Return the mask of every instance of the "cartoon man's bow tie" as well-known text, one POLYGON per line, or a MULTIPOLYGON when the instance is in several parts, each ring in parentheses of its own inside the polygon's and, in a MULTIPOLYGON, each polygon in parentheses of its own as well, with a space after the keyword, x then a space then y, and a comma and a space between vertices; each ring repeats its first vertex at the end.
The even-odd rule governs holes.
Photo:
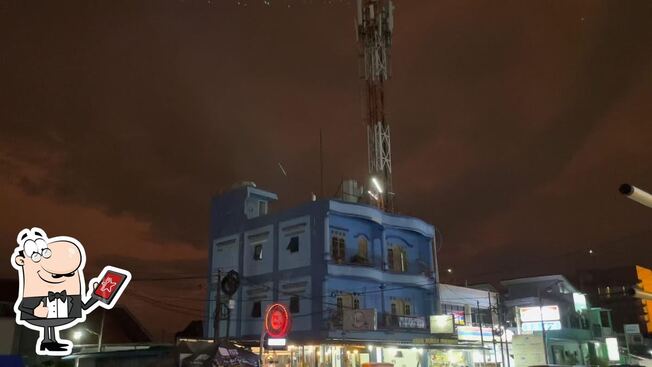
POLYGON ((61 291, 63 292, 53 292, 49 291, 48 294, 48 300, 50 301, 54 301, 55 299, 59 299, 63 301, 65 301, 67 298, 67 294, 65 290, 61 291))

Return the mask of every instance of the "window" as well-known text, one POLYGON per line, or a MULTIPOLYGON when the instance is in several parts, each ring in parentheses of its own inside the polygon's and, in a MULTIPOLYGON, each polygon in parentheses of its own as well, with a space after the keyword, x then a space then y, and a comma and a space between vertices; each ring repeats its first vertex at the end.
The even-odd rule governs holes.
POLYGON ((387 251, 387 262, 388 270, 393 271, 394 271, 394 253, 393 248, 388 248, 387 251))
POLYGON ((401 272, 406 272, 407 270, 407 255, 405 249, 400 248, 398 253, 399 257, 399 268, 401 272))
POLYGON ((258 203, 258 207, 259 215, 266 215, 268 210, 268 202, 266 201, 259 201, 258 203))
POLYGON ((290 297, 290 313, 299 313, 300 311, 300 299, 298 295, 294 295, 290 297))
POLYGON ((368 240, 364 236, 360 236, 358 239, 358 256, 364 259, 368 259, 368 240))
POLYGON ((344 236, 332 234, 331 246, 332 258, 337 262, 343 262, 345 258, 345 241, 344 236))
POLYGON ((408 299, 402 299, 394 298, 391 302, 391 313, 395 315, 406 316, 412 315, 411 314, 411 307, 410 300, 408 299))
POLYGON ((292 253, 295 253, 299 251, 299 237, 297 236, 292 236, 290 240, 287 247, 285 248, 288 250, 292 253))
POLYGON ((356 296, 353 300, 353 309, 360 309, 360 302, 358 298, 356 296))
POLYGON ((251 315, 252 318, 260 318, 262 314, 261 308, 262 309, 261 305, 261 301, 255 301, 252 308, 251 315))
POLYGON ((261 261, 263 257, 263 244, 258 244, 254 246, 254 248, 253 259, 257 261, 261 261))
POLYGON ((600 311, 600 319, 602 327, 609 328, 607 327, 611 327, 610 323, 609 312, 607 311, 600 311))
POLYGON ((343 313, 343 301, 342 297, 337 297, 336 302, 337 311, 339 314, 343 313))
POLYGON ((404 248, 397 246, 387 248, 387 264, 388 270, 398 272, 406 272, 408 269, 408 259, 406 250, 404 248))

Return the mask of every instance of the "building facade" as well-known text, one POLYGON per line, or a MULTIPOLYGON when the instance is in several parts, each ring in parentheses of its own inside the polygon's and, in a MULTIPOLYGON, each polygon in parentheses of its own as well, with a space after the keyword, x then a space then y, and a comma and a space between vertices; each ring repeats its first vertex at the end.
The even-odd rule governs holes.
MULTIPOLYGON (((268 207, 278 198, 275 194, 257 188, 252 184, 245 184, 215 198, 212 202, 209 283, 205 336, 212 339, 215 334, 214 321, 218 288, 217 284, 218 274, 234 270, 240 274, 241 286, 233 298, 229 321, 220 321, 220 334, 242 341, 260 340, 265 309, 274 302, 284 303, 292 314, 292 327, 287 343, 301 347, 302 356, 307 354, 306 346, 310 347, 315 358, 333 365, 354 365, 368 361, 395 361, 397 365, 413 363, 400 360, 407 358, 419 361, 423 355, 415 340, 428 334, 428 317, 435 313, 437 301, 436 273, 436 255, 434 251, 434 227, 417 218, 390 214, 366 205, 338 200, 311 201, 283 212, 271 214, 268 207)), ((226 295, 220 294, 219 298, 224 303, 226 295)))
POLYGON ((514 367, 538 364, 573 365, 595 365, 601 363, 621 362, 621 355, 625 355, 624 340, 618 340, 618 335, 613 331, 610 310, 598 307, 592 307, 585 294, 581 293, 563 275, 549 275, 501 281, 502 285, 507 289, 505 304, 507 308, 507 318, 511 320, 514 336, 513 345, 514 367))
POLYGON ((625 266, 612 268, 579 272, 579 287, 587 294, 592 304, 612 310, 613 328, 619 332, 624 332, 624 326, 628 324, 638 324, 641 334, 648 337, 652 336, 652 321, 648 313, 652 308, 652 301, 635 298, 629 292, 634 286, 648 292, 652 292, 652 270, 639 266, 625 266))
POLYGON ((430 353, 430 366, 456 366, 497 365, 507 366, 512 365, 508 361, 510 353, 511 332, 504 328, 499 312, 500 306, 500 299, 499 294, 494 288, 488 289, 475 288, 439 283, 440 305, 440 315, 445 317, 446 322, 453 324, 450 335, 455 341, 454 348, 438 348, 430 353))

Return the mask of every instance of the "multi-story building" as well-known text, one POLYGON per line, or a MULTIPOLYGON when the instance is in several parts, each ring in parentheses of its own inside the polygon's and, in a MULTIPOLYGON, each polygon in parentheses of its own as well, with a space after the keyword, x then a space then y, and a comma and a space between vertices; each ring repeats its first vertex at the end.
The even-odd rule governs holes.
POLYGON ((237 271, 241 278, 241 287, 233 297, 236 303, 229 320, 220 322, 220 336, 228 335, 241 341, 258 340, 261 336, 265 308, 275 302, 287 304, 292 316, 292 330, 288 336, 289 349, 307 358, 334 366, 357 365, 366 361, 389 361, 398 365, 412 365, 426 358, 415 340, 428 334, 428 316, 434 314, 437 302, 436 281, 436 255, 434 249, 434 227, 417 218, 392 214, 359 203, 336 200, 310 201, 295 208, 272 214, 269 210, 271 203, 277 199, 276 194, 256 188, 254 184, 244 184, 215 198, 212 203, 210 254, 210 287, 205 336, 212 339, 218 287, 216 283, 218 272, 237 271))
POLYGON ((652 301, 635 298, 629 292, 633 287, 637 287, 648 292, 652 292, 652 270, 639 266, 623 266, 612 268, 586 271, 580 272, 579 277, 580 288, 587 294, 592 304, 611 309, 614 329, 620 332, 624 332, 624 326, 628 324, 638 324, 642 336, 652 336, 652 321, 648 313, 652 308, 652 301))
POLYGON ((513 353, 516 367, 537 364, 575 365, 580 364, 594 365, 601 361, 613 363, 619 361, 621 354, 618 345, 623 346, 624 342, 618 342, 617 336, 613 331, 610 310, 593 306, 586 300, 586 295, 580 292, 563 275, 550 275, 501 281, 501 283, 507 290, 504 303, 507 307, 507 318, 512 320, 515 337, 513 353), (532 347, 540 342, 539 349, 532 347))
POLYGON ((511 333, 503 327, 500 315, 499 294, 493 287, 473 288, 439 283, 440 309, 441 315, 445 315, 452 319, 453 328, 451 335, 455 341, 452 348, 445 348, 439 347, 431 356, 430 362, 432 367, 441 366, 473 366, 483 364, 508 366, 509 352, 508 344, 511 340, 511 333))

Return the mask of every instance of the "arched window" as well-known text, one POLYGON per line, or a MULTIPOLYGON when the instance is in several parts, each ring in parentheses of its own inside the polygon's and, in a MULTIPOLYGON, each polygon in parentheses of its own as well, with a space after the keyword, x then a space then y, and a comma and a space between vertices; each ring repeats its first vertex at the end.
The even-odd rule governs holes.
POLYGON ((346 233, 338 231, 333 231, 331 235, 331 255, 333 260, 338 263, 341 263, 345 261, 346 253, 346 246, 345 239, 346 233))

